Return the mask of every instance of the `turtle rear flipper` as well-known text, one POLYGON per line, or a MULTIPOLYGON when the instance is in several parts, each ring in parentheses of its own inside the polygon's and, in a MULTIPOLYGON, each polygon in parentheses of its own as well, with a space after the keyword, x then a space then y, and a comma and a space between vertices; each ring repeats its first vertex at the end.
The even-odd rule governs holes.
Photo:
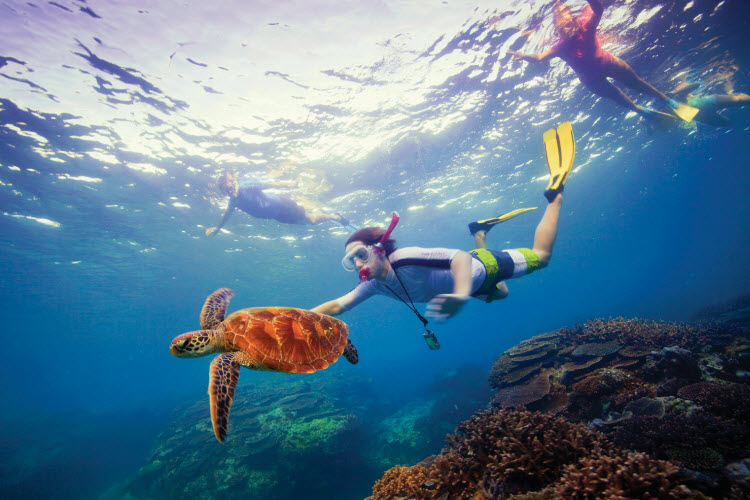
POLYGON ((222 288, 217 290, 208 296, 201 311, 200 318, 201 328, 205 330, 214 330, 225 318, 227 307, 231 298, 234 294, 233 290, 226 288, 222 288))
POLYGON ((235 358, 237 353, 225 353, 216 357, 210 364, 210 374, 208 391, 210 398, 211 419, 216 437, 221 442, 223 442, 228 430, 228 419, 236 388, 239 378, 241 364, 235 358))
POLYGON ((357 364, 359 359, 357 350, 351 341, 347 339, 347 343, 345 348, 343 352, 343 356, 352 364, 357 364))

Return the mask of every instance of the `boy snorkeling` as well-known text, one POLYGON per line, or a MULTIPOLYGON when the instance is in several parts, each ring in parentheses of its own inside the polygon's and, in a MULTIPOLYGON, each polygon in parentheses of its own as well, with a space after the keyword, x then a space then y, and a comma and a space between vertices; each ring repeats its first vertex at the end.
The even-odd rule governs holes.
POLYGON ((554 9, 554 20, 555 30, 561 41, 551 48, 541 53, 522 53, 512 50, 507 51, 518 59, 541 62, 556 57, 563 59, 574 71, 583 85, 593 93, 612 100, 621 106, 637 113, 650 123, 661 128, 669 127, 676 119, 674 115, 664 113, 637 105, 620 89, 608 80, 608 77, 632 89, 659 100, 670 108, 680 118, 687 122, 692 121, 698 109, 670 98, 641 78, 626 62, 603 49, 596 32, 604 9, 600 0, 587 0, 589 4, 579 16, 574 15, 569 7, 556 2, 554 9))
MULTIPOLYGON (((312 308, 314 312, 335 316, 348 310, 374 295, 384 295, 402 301, 427 325, 427 321, 417 310, 413 302, 428 302, 426 315, 441 321, 456 315, 471 296, 490 302, 507 297, 508 290, 505 280, 522 276, 548 265, 557 233, 563 188, 572 167, 575 151, 574 138, 570 122, 565 122, 556 129, 549 129, 543 136, 551 176, 549 185, 544 194, 549 203, 535 233, 533 249, 519 249, 492 251, 486 249, 485 235, 494 225, 531 209, 519 209, 499 217, 469 224, 477 249, 467 252, 458 249, 409 247, 398 249, 390 235, 398 221, 398 215, 394 211, 392 223, 387 230, 376 227, 362 228, 351 235, 346 243, 342 264, 347 271, 358 271, 360 283, 348 294, 312 308)), ((425 337, 433 350, 439 347, 433 334, 427 330, 425 337)))
POLYGON ((273 219, 283 223, 296 224, 317 223, 330 220, 337 221, 343 226, 350 226, 350 222, 339 214, 326 214, 304 206, 285 196, 264 192, 271 186, 258 184, 247 184, 240 186, 234 172, 226 171, 220 176, 218 183, 219 190, 230 198, 228 207, 217 227, 208 228, 205 232, 206 236, 211 236, 217 233, 228 220, 235 208, 239 209, 256 218, 273 219))

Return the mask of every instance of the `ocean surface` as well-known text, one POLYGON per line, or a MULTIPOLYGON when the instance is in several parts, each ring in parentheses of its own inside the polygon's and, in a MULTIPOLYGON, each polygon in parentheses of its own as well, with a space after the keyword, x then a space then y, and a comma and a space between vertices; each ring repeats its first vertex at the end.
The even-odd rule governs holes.
MULTIPOLYGON (((400 302, 377 296, 343 315, 361 359, 356 368, 341 360, 323 373, 302 376, 313 389, 317 380, 357 377, 367 381, 369 402, 394 411, 432 391, 435 380, 471 364, 487 372, 496 356, 524 338, 592 318, 617 316, 686 321, 698 310, 748 292, 750 232, 750 107, 723 110, 732 126, 717 129, 696 122, 653 131, 632 113, 586 91, 562 60, 537 65, 512 59, 507 49, 538 52, 554 44, 550 3, 544 0, 444 1, 149 2, 60 0, 0 2, 0 287, 3 327, 0 367, 0 496, 4 498, 101 498, 143 467, 173 414, 205 398, 211 356, 191 361, 169 356, 170 339, 199 327, 198 315, 208 293, 225 286, 236 292, 228 310, 254 306, 312 307, 347 293, 357 281, 339 265, 348 232, 338 224, 288 225, 235 212, 220 234, 208 239, 203 232, 219 222, 227 203, 215 184, 223 170, 235 170, 242 181, 285 181, 290 187, 280 189, 363 226, 388 224, 392 210, 402 215, 393 235, 400 246, 474 248, 466 224, 522 207, 540 207, 494 228, 487 237, 490 248, 530 247, 546 201, 542 195, 548 180, 542 140, 544 130, 571 119, 577 143, 576 163, 565 190, 559 233, 550 267, 509 283, 510 297, 490 305, 474 300, 447 323, 430 323, 443 348, 427 350, 419 320, 400 302)), ((668 94, 692 83, 695 95, 750 93, 747 3, 743 0, 658 2, 635 0, 611 3, 599 27, 604 47, 628 62, 646 80, 668 94)), ((343 498, 365 498, 380 473, 341 477, 343 498)), ((239 388, 282 376, 243 370, 239 388)), ((645 96, 625 90, 638 103, 660 109, 645 96)), ((423 453, 439 453, 440 443, 423 453)))

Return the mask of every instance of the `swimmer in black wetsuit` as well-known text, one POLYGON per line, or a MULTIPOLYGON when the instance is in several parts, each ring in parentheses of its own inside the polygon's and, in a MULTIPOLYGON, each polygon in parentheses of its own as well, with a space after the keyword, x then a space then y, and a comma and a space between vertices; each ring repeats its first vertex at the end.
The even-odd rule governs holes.
POLYGON ((230 197, 229 205, 218 226, 209 228, 205 232, 206 236, 215 235, 228 220, 235 208, 239 209, 256 218, 273 219, 283 223, 298 224, 316 223, 331 220, 336 221, 346 227, 350 222, 338 214, 328 214, 312 211, 287 197, 263 191, 271 187, 258 184, 251 184, 240 186, 237 181, 235 174, 231 172, 226 172, 219 178, 219 189, 225 195, 230 197))

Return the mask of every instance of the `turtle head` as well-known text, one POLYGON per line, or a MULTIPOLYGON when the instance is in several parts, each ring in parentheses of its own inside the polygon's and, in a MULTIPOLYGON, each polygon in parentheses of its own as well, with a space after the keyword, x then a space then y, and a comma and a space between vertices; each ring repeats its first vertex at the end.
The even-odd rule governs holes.
POLYGON ((222 351, 217 333, 212 330, 200 330, 182 334, 173 339, 170 345, 170 354, 177 357, 184 358, 191 358, 200 357, 217 352, 222 351))

